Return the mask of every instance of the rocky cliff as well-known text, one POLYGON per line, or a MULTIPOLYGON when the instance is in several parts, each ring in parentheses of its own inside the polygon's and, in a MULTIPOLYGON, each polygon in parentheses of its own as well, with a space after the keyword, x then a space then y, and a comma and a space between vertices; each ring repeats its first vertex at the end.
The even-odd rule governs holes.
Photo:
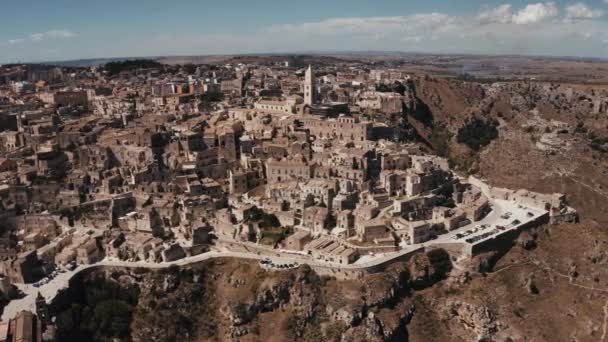
MULTIPOLYGON (((414 314, 414 308, 410 302, 412 289, 428 287, 445 277, 446 265, 450 265, 449 256, 439 250, 426 255, 418 255, 410 262, 393 264, 383 272, 366 275, 359 279, 343 280, 319 276, 306 265, 294 270, 275 272, 262 270, 255 262, 229 259, 213 261, 183 269, 174 268, 154 272, 141 269, 107 269, 89 274, 77 280, 73 286, 82 289, 96 288, 93 284, 108 283, 104 288, 120 287, 138 295, 130 317, 130 337, 133 341, 206 340, 231 341, 287 341, 291 340, 308 341, 388 341, 407 338, 406 326, 414 314)), ((88 307, 95 313, 100 302, 92 302, 89 295, 78 296, 75 303, 65 303, 55 305, 54 314, 61 317, 74 305, 88 307)), ((59 329, 62 337, 62 329, 75 327, 65 326, 60 320, 59 329)), ((120 294, 111 291, 108 300, 120 294)), ((76 327, 85 331, 87 327, 76 327)))

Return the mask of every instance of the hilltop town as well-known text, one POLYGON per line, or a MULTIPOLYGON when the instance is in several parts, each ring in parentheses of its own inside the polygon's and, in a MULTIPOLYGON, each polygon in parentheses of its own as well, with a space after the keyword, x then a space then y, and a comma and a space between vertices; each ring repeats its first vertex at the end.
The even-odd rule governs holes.
MULTIPOLYGON (((565 193, 545 193, 496 186, 441 149, 434 132, 425 140, 425 124, 433 120, 429 106, 442 106, 442 102, 421 101, 416 84, 429 77, 371 63, 340 62, 305 65, 284 61, 195 65, 166 65, 151 61, 134 60, 84 68, 37 65, 7 65, 0 68, 0 286, 4 308, 0 329, 5 335, 34 334, 51 341, 55 326, 46 308, 78 272, 97 267, 158 268, 187 265, 218 257, 253 259, 267 272, 283 272, 307 265, 318 273, 341 279, 357 279, 415 255, 439 249, 448 251, 453 262, 465 261, 510 242, 523 231, 546 224, 577 222, 577 210, 567 205, 565 193)), ((574 132, 576 125, 540 119, 536 113, 523 126, 544 127, 534 145, 545 154, 569 148, 562 140, 563 132, 574 132)), ((490 121, 472 121, 473 148, 489 144, 495 124, 490 121)), ((513 85, 497 83, 478 88, 490 100, 513 85)), ((589 99, 592 112, 608 112, 607 98, 599 95, 589 99)), ((526 97, 511 98, 511 106, 526 106, 526 97)), ((549 100, 558 102, 561 96, 546 95, 549 100)), ((458 140, 472 139, 461 131, 458 140)), ((563 98, 576 96, 571 90, 563 98)))

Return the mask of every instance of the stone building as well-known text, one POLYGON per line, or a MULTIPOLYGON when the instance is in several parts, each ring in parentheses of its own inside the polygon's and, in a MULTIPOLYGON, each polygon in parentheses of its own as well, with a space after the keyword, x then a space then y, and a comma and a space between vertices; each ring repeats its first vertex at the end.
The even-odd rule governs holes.
POLYGON ((229 171, 229 190, 230 194, 241 194, 246 192, 261 184, 263 180, 260 176, 258 171, 250 170, 252 171, 245 171, 237 170, 235 171, 229 171))
POLYGON ((296 110, 296 105, 302 102, 301 98, 293 96, 291 96, 284 99, 275 100, 271 99, 261 99, 254 104, 254 108, 259 111, 263 113, 282 114, 294 114, 296 110))
POLYGON ((403 240, 404 240, 411 244, 415 244, 424 242, 429 240, 431 236, 431 226, 429 222, 425 221, 408 221, 403 218, 400 217, 393 219, 392 224, 396 234, 403 240))
POLYGON ((14 283, 29 283, 35 281, 39 274, 39 262, 36 250, 25 252, 20 254, 16 257, 0 262, 0 272, 5 275, 14 283))
POLYGON ((302 251, 306 244, 310 242, 312 238, 310 232, 302 230, 298 230, 293 234, 286 238, 283 244, 284 248, 291 250, 302 251))
POLYGON ((76 249, 76 259, 78 264, 91 264, 96 262, 101 259, 101 252, 99 248, 95 239, 90 239, 84 243, 76 249))
POLYGON ((342 141, 363 142, 371 138, 372 122, 362 122, 355 118, 342 115, 335 119, 331 118, 327 119, 314 116, 308 116, 306 115, 298 119, 302 124, 302 128, 309 130, 311 135, 316 137, 318 139, 338 139, 342 141))
POLYGON ((53 97, 53 103, 57 106, 81 106, 86 108, 88 105, 88 97, 86 91, 64 91, 60 92, 56 92, 53 97))
POLYGON ((369 92, 363 92, 359 97, 357 103, 362 109, 368 109, 375 110, 379 111, 383 113, 401 113, 403 109, 404 97, 397 93, 369 92))
POLYGON ((285 181, 293 179, 302 179, 307 180, 311 178, 313 173, 312 172, 313 168, 304 156, 298 155, 300 156, 289 157, 278 160, 270 158, 265 162, 267 183, 272 183, 285 181))
POLYGON ((328 209, 324 207, 313 206, 304 209, 302 222, 302 226, 308 228, 314 236, 315 235, 324 234, 328 233, 327 228, 327 221, 329 213, 328 209))
POLYGON ((14 318, 10 320, 7 327, 0 326, 0 340, 10 342, 36 342, 43 341, 42 336, 42 324, 35 314, 25 310, 18 313, 14 318))
POLYGON ((389 233, 389 230, 384 220, 382 219, 371 219, 367 220, 357 217, 355 223, 355 230, 358 237, 360 241, 367 242, 372 242, 376 239, 386 238, 389 233))

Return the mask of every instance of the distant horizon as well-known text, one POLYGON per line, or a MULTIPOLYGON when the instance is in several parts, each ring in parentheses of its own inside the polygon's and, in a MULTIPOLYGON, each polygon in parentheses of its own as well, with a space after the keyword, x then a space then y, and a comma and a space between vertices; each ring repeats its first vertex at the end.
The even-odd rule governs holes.
POLYGON ((447 54, 547 56, 572 56, 578 58, 606 58, 608 54, 608 0, 494 0, 449 2, 438 0, 417 1, 389 0, 337 0, 329 2, 324 0, 293 1, 287 4, 273 0, 214 2, 210 0, 185 0, 170 5, 161 0, 85 2, 77 0, 25 1, 3 3, 3 19, 0 24, 0 63, 32 63, 89 59, 128 58, 123 56, 182 56, 296 53, 303 51, 422 51, 426 54, 447 54))
MULTIPOLYGON (((322 56, 351 55, 355 57, 361 57, 385 54, 400 55, 398 54, 417 56, 460 56, 483 57, 502 57, 521 58, 577 60, 582 61, 608 62, 608 56, 604 57, 575 56, 561 55, 523 54, 503 54, 481 53, 451 53, 408 51, 384 50, 361 50, 337 51, 328 50, 326 51, 305 51, 283 52, 233 53, 199 54, 167 55, 129 56, 78 58, 71 58, 59 60, 23 61, 0 63, 0 66, 17 64, 30 65, 43 65, 66 64, 79 62, 96 61, 122 61, 139 59, 156 60, 166 58, 230 57, 247 56, 275 56, 318 55, 322 56)), ((90 64, 89 66, 100 65, 98 64, 90 64)))

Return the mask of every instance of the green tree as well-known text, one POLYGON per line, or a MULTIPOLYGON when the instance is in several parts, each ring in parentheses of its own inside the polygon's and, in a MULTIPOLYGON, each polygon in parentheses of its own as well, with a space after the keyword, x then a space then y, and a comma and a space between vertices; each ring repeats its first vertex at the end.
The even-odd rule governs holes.
POLYGON ((477 151, 482 147, 488 145, 493 140, 498 137, 498 130, 497 128, 498 124, 495 120, 491 120, 475 118, 466 122, 464 126, 459 129, 457 136, 458 143, 464 144, 475 151, 477 151))
POLYGON ((209 102, 207 103, 214 102, 221 102, 224 98, 224 94, 220 92, 214 91, 209 91, 202 95, 201 96, 201 100, 204 102, 209 102))

